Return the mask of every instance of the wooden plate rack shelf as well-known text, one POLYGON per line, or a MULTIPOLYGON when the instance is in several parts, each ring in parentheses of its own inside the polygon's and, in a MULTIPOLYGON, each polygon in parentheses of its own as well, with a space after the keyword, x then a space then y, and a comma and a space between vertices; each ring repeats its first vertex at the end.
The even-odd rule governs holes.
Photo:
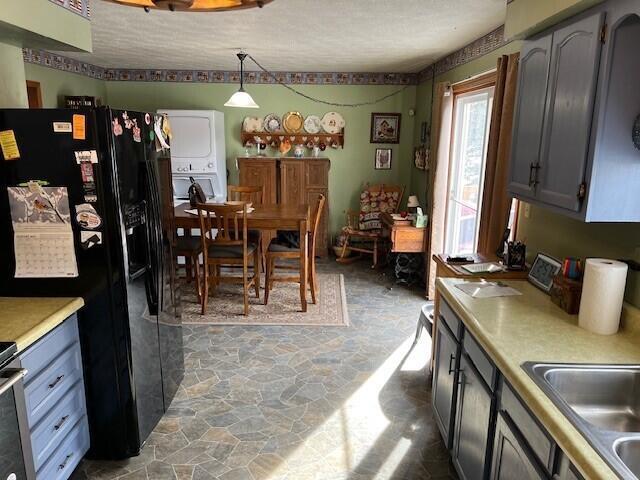
POLYGON ((321 133, 315 134, 311 134, 304 132, 293 133, 283 132, 277 132, 273 133, 265 132, 251 132, 241 131, 241 140, 243 146, 249 143, 255 146, 255 137, 260 138, 262 142, 273 147, 277 148, 281 142, 288 138, 291 141, 292 147, 299 144, 306 145, 310 142, 317 144, 324 143, 328 149, 335 143, 339 148, 344 148, 344 128, 340 133, 336 134, 321 133))

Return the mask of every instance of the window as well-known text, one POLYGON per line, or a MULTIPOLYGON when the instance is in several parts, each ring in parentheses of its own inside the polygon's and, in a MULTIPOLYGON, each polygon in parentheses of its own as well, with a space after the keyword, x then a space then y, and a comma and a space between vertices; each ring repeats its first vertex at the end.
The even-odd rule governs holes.
POLYGON ((485 169, 485 164, 494 91, 494 86, 455 95, 454 103, 451 150, 449 170, 449 185, 446 209, 445 232, 445 251, 454 254, 470 254, 476 252, 477 247, 485 169))

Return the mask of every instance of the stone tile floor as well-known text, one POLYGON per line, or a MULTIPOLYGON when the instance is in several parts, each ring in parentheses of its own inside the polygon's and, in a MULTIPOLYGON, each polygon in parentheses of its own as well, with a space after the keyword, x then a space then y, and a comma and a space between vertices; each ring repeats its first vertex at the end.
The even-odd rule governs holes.
POLYGON ((456 478, 432 415, 427 365, 430 343, 426 334, 414 349, 410 351, 420 307, 424 302, 420 292, 397 286, 385 275, 371 270, 366 262, 345 266, 326 261, 318 267, 323 271, 344 273, 351 327, 324 327, 184 326, 186 372, 184 381, 168 412, 151 435, 138 457, 119 462, 82 461, 72 479, 285 480, 336 480, 441 479, 456 478))

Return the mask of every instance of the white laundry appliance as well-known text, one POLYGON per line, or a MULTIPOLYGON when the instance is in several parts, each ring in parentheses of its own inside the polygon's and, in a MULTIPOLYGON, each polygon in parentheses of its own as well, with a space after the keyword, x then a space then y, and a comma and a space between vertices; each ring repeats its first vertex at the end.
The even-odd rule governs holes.
POLYGON ((227 177, 224 130, 224 114, 218 111, 210 110, 178 110, 160 109, 159 113, 168 115, 172 131, 171 148, 171 157, 174 195, 176 199, 188 199, 188 191, 191 176, 202 187, 208 199, 217 202, 225 202, 227 197, 227 177))

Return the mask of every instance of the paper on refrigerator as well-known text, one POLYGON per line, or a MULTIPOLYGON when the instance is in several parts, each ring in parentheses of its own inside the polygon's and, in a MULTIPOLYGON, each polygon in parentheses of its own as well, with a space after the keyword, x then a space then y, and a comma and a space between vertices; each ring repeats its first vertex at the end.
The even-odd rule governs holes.
POLYGON ((44 187, 30 181, 27 187, 7 187, 14 234, 14 247, 16 267, 15 278, 44 278, 77 277, 78 273, 67 187, 44 187))

